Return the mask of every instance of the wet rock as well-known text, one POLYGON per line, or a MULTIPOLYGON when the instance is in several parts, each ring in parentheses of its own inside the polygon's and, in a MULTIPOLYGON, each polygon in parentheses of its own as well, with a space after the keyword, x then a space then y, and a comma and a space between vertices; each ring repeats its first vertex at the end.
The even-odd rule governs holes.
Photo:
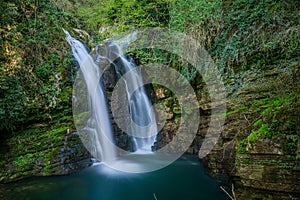
MULTIPOLYGON (((227 91, 227 110, 225 125, 218 142, 206 157, 200 159, 212 176, 219 178, 226 174, 236 186, 236 194, 239 199, 262 199, 269 195, 277 199, 299 196, 300 186, 300 178, 299 141, 299 136, 292 132, 287 127, 286 123, 278 123, 278 129, 282 133, 268 138, 258 138, 256 141, 248 142, 243 153, 239 152, 239 143, 243 138, 247 138, 252 131, 254 122, 261 117, 262 110, 258 107, 253 106, 243 107, 245 105, 252 105, 259 100, 278 95, 279 92, 293 91, 292 86, 296 84, 290 82, 293 81, 290 69, 277 67, 266 71, 258 70, 250 70, 237 73, 234 77, 234 82, 230 76, 229 81, 225 86, 227 91)), ((200 135, 204 137, 207 130, 205 125, 200 125, 199 130, 200 135)), ((284 111, 281 117, 283 122, 291 117, 284 111)), ((269 117, 274 117, 271 111, 269 117)), ((295 104, 293 109, 298 109, 295 104)), ((202 121, 206 124, 208 122, 202 121)))

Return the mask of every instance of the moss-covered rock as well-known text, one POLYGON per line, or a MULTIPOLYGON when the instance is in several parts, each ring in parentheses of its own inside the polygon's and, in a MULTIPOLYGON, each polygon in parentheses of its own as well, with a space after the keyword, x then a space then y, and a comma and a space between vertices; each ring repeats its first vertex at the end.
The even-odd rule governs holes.
POLYGON ((203 159, 210 172, 217 177, 224 177, 224 175, 231 179, 236 186, 236 194, 239 200, 244 198, 251 199, 263 198, 282 199, 292 197, 299 197, 300 186, 299 176, 300 178, 300 152, 298 146, 300 137, 299 122, 300 105, 298 87, 299 89, 299 81, 293 81, 293 69, 288 67, 284 68, 278 67, 267 70, 267 74, 264 70, 256 70, 258 78, 249 80, 248 76, 253 76, 253 73, 245 72, 238 73, 234 76, 241 84, 236 88, 233 84, 227 85, 227 90, 233 92, 228 93, 227 104, 228 108, 227 117, 223 132, 217 144, 207 157, 203 159), (230 87, 235 87, 232 91, 230 87), (251 191, 251 193, 245 191, 251 191))
POLYGON ((32 176, 37 176, 60 175, 70 173, 88 166, 91 164, 90 155, 84 147, 75 131, 70 133, 68 126, 63 124, 52 129, 49 131, 44 131, 45 127, 40 131, 37 130, 42 128, 38 126, 30 129, 15 137, 8 139, 4 142, 4 146, 1 150, 0 173, 1 171, 0 182, 8 182, 32 176))

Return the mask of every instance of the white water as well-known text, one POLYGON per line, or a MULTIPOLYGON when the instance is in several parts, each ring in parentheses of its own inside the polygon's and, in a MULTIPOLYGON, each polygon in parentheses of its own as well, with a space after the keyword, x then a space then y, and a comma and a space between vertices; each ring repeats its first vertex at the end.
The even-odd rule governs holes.
POLYGON ((70 45, 72 49, 73 54, 75 58, 78 62, 80 66, 88 91, 89 103, 92 107, 91 111, 92 111, 90 119, 88 119, 85 129, 90 135, 89 139, 93 144, 93 148, 94 148, 92 153, 94 157, 99 158, 103 161, 107 163, 111 163, 115 160, 116 154, 113 142, 110 120, 106 103, 106 99, 100 82, 99 84, 99 79, 100 73, 99 68, 94 62, 92 58, 87 51, 84 45, 79 41, 71 37, 69 33, 64 30, 67 36, 66 39, 70 45))
MULTIPOLYGON (((73 55, 78 62, 85 82, 87 87, 90 104, 92 112, 90 119, 87 120, 87 124, 85 129, 93 136, 89 138, 92 143, 93 149, 92 155, 97 158, 101 158, 101 161, 105 163, 114 163, 118 158, 115 145, 113 143, 113 137, 110 118, 107 107, 106 100, 101 84, 99 82, 101 76, 100 69, 81 42, 71 37, 69 33, 64 30, 67 36, 66 39, 72 48, 73 55)), ((129 101, 129 108, 131 117, 135 125, 131 127, 133 141, 135 148, 135 154, 143 154, 152 152, 152 147, 156 139, 157 129, 155 115, 150 101, 143 86, 142 88, 143 82, 142 75, 138 70, 134 70, 136 67, 132 59, 127 59, 122 53, 122 47, 113 42, 109 46, 110 55, 119 59, 118 64, 114 63, 114 58, 106 58, 111 61, 120 77, 123 78, 123 75, 130 71, 130 77, 124 80, 126 87, 126 94, 129 101), (133 88, 139 88, 135 90, 135 92, 133 88)))
MULTIPOLYGON (((156 141, 157 127, 155 116, 152 105, 143 85, 143 80, 141 72, 136 66, 132 58, 123 56, 122 47, 126 45, 118 45, 119 41, 113 41, 109 45, 110 55, 114 58, 119 58, 117 64, 114 64, 115 69, 118 74, 123 80, 125 84, 126 88, 127 97, 129 102, 129 109, 132 121, 130 131, 133 138, 135 149, 135 153, 147 153, 152 152, 152 147, 155 141, 156 141), (123 75, 127 73, 127 77, 123 75)), ((121 43, 125 43, 127 41, 121 41, 121 43)))

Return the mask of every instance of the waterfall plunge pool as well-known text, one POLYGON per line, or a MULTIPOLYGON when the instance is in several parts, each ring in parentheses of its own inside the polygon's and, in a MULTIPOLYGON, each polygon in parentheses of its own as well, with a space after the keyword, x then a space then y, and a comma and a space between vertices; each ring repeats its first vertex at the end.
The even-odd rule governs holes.
POLYGON ((116 171, 100 163, 92 166, 79 172, 64 176, 35 177, 4 185, 1 189, 1 199, 8 199, 12 200, 16 199, 49 200, 57 199, 72 200, 151 200, 204 200, 208 199, 215 200, 227 200, 229 199, 219 187, 218 182, 207 175, 196 156, 189 155, 185 155, 167 167, 153 172, 143 173, 128 173, 116 171))

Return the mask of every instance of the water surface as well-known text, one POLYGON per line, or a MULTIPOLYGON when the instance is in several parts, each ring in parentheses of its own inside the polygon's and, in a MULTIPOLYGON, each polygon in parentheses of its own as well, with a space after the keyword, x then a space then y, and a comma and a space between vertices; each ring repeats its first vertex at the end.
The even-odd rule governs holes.
POLYGON ((218 200, 226 200, 230 199, 220 189, 217 181, 208 176, 196 156, 185 155, 169 166, 165 168, 152 172, 144 173, 126 173, 113 170, 101 164, 95 165, 77 173, 65 176, 39 177, 32 178, 6 185, 2 188, 1 195, 2 199, 29 199, 38 200, 42 199, 49 200, 55 199, 74 200, 148 200, 199 200, 203 199, 218 200))

